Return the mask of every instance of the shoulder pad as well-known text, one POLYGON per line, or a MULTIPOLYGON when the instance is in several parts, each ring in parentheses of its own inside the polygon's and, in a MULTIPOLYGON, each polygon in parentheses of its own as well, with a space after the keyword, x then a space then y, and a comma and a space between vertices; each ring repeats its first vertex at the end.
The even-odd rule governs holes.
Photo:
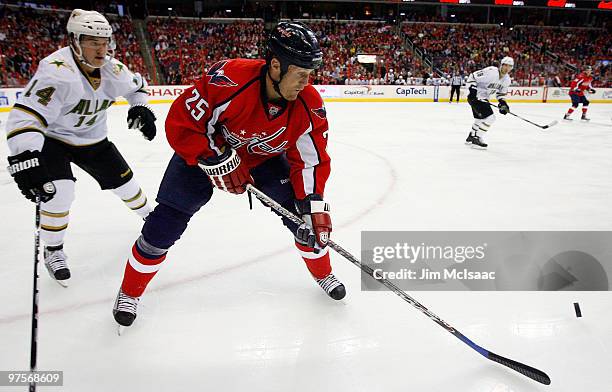
POLYGON ((108 67, 112 74, 116 76, 120 76, 126 72, 127 68, 122 62, 114 58, 112 59, 103 67, 108 67))
POLYGON ((39 68, 45 72, 49 77, 54 77, 58 75, 70 75, 77 74, 78 70, 72 62, 66 59, 60 54, 54 54, 40 61, 39 68))
POLYGON ((265 62, 262 60, 236 59, 232 59, 230 60, 222 60, 212 65, 204 77, 208 85, 211 85, 219 87, 236 87, 244 84, 256 77, 258 77, 261 67, 265 62))
POLYGON ((312 85, 308 85, 300 92, 299 97, 303 98, 308 107, 312 108, 315 107, 320 107, 323 103, 322 98, 317 90, 312 85))
POLYGON ((304 89, 300 94, 299 97, 301 97, 305 103, 310 115, 313 119, 318 118, 322 120, 326 120, 326 109, 323 102, 322 98, 318 92, 312 85, 307 85, 304 89))

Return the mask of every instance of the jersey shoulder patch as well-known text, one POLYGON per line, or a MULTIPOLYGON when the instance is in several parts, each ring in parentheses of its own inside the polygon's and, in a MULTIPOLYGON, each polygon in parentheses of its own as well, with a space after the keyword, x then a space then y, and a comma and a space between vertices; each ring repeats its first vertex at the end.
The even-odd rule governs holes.
POLYGON ((127 68, 123 63, 118 60, 114 58, 109 62, 108 66, 110 66, 111 71, 114 75, 119 76, 127 70, 127 68))
POLYGON ((319 107, 321 108, 312 108, 311 111, 313 113, 318 117, 321 119, 326 119, 326 110, 324 106, 319 107))
POLYGON ((302 99, 305 105, 308 112, 308 117, 311 118, 315 125, 320 124, 324 124, 327 120, 327 115, 323 100, 320 95, 318 91, 311 85, 307 85, 304 89, 299 95, 300 99, 302 99))
POLYGON ((241 86, 259 76, 262 67, 266 62, 262 60, 238 59, 231 59, 229 60, 223 60, 216 63, 208 70, 204 78, 209 86, 210 85, 220 87, 231 88, 241 86))
POLYGON ((225 60, 216 63, 210 68, 205 77, 208 79, 208 84, 217 86, 222 87, 234 87, 238 85, 235 81, 230 78, 226 73, 225 67, 229 60, 225 60))
POLYGON ((60 73, 64 71, 68 71, 73 73, 76 71, 74 67, 71 62, 59 55, 58 55, 42 60, 40 64, 44 64, 45 69, 52 73, 55 71, 56 73, 60 73))

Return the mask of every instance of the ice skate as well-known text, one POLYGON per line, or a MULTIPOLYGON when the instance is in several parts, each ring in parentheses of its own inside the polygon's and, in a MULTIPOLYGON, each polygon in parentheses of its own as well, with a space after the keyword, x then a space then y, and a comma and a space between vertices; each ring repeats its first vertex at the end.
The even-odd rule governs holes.
POLYGON ((113 314, 115 321, 119 324, 118 333, 120 336, 124 328, 132 325, 137 315, 137 308, 139 300, 139 297, 132 297, 126 294, 120 289, 115 302, 113 309, 113 314))
POLYGON ((472 137, 472 141, 471 144, 472 148, 479 149, 486 149, 488 146, 487 142, 486 144, 483 137, 481 136, 476 135, 472 137))
POLYGON ((468 135, 468 136, 465 141, 466 146, 467 145, 471 145, 475 138, 471 131, 468 135))
POLYGON ((563 118, 563 120, 570 121, 574 121, 570 118, 570 114, 568 113, 566 113, 563 118))
POLYGON ((345 286, 331 273, 324 278, 320 279, 315 279, 321 288, 326 292, 328 296, 335 300, 340 300, 344 298, 346 294, 345 286))
POLYGON ((581 119, 581 121, 590 121, 590 117, 589 119, 586 115, 586 113, 584 114, 582 114, 581 119))
POLYGON ((470 132, 470 133, 466 139, 465 144, 467 145, 471 145, 472 148, 481 149, 486 149, 488 145, 481 136, 478 136, 472 132, 470 132))
POLYGON ((44 252, 44 256, 45 258, 44 263, 51 277, 59 284, 64 287, 68 287, 68 280, 72 277, 66 261, 67 257, 62 248, 58 249, 50 248, 45 247, 44 252))

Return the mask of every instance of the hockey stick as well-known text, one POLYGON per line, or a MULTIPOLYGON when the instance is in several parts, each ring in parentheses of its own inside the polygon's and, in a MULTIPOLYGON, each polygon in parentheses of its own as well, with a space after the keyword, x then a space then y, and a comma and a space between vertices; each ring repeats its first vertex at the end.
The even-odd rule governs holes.
MULTIPOLYGON (((559 121, 555 120, 550 123, 546 125, 541 125, 531 121, 516 114, 512 112, 508 111, 508 114, 510 114, 522 120, 538 127, 542 129, 547 129, 557 124, 558 122, 559 121)), ((494 107, 499 108, 499 106, 494 104, 488 101, 489 105, 490 105, 494 107)))
MULTIPOLYGON (((328 245, 337 252, 368 275, 394 292, 394 293, 426 315, 435 322, 483 356, 488 359, 508 367, 536 381, 546 385, 551 383, 549 376, 539 370, 524 364, 501 356, 491 352, 477 345, 449 324, 433 313, 390 281, 386 279, 378 279, 374 277, 372 268, 363 264, 354 256, 339 245, 329 239, 328 245)), ((280 214, 299 225, 305 222, 283 207, 268 196, 250 184, 247 187, 247 191, 252 194, 280 214)))
MULTIPOLYGON (((31 341, 30 364, 30 372, 33 376, 37 369, 37 346, 38 324, 38 266, 40 242, 40 215, 41 203, 40 196, 36 195, 35 204, 36 202, 35 215, 34 258, 33 290, 32 310, 31 329, 31 341)), ((31 381, 29 385, 29 392, 36 392, 36 381, 31 381)))

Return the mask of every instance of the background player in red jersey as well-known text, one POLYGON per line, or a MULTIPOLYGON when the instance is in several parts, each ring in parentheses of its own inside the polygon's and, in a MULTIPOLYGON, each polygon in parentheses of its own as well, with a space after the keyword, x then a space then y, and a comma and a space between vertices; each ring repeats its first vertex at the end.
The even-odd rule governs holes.
MULTIPOLYGON (((332 298, 338 300, 345 296, 345 288, 331 272, 327 243, 332 228, 328 205, 323 199, 325 185, 330 173, 330 159, 326 151, 328 124, 321 96, 308 82, 313 70, 319 68, 322 62, 322 53, 314 33, 304 24, 281 22, 273 30, 268 41, 268 54, 266 60, 227 59, 215 64, 207 73, 173 103, 166 119, 166 137, 175 152, 168 165, 156 199, 159 204, 148 217, 126 263, 123 281, 113 309, 115 320, 122 326, 131 326, 136 316, 137 304, 147 285, 160 268, 170 247, 180 238, 192 216, 211 199, 213 187, 237 194, 244 193, 246 184, 252 183, 286 208, 301 216, 306 223, 299 227, 284 217, 282 222, 295 235, 295 244, 308 269, 322 289, 332 298)), ((209 236, 210 244, 215 240, 209 236)))
POLYGON ((593 80, 592 73, 592 66, 587 66, 582 74, 581 72, 571 83, 569 93, 572 103, 572 105, 564 116, 564 120, 571 120, 570 116, 576 108, 577 109, 579 104, 583 104, 581 120, 588 121, 591 120, 585 116, 588 110, 589 102, 583 91, 587 91, 591 93, 595 93, 595 91, 592 87, 591 84, 593 80))

